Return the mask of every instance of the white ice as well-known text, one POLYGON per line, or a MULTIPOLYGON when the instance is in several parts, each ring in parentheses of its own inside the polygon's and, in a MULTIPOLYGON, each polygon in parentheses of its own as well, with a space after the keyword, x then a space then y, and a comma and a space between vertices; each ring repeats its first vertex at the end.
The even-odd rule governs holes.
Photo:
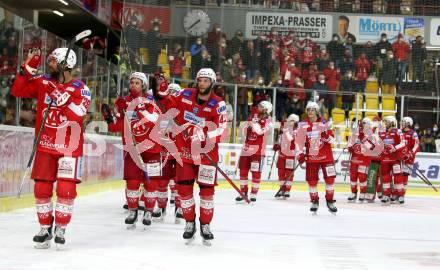
POLYGON ((389 270, 416 269, 440 269, 440 197, 408 197, 405 205, 382 206, 378 203, 372 204, 350 204, 346 202, 347 194, 338 193, 336 197, 339 210, 336 216, 328 213, 322 197, 318 215, 314 216, 309 212, 308 193, 294 192, 289 200, 283 201, 273 199, 274 191, 261 191, 254 205, 238 205, 234 202, 235 192, 231 190, 217 190, 215 216, 212 227, 215 238, 211 247, 202 246, 200 234, 190 246, 185 245, 182 236, 184 224, 175 225, 169 208, 165 223, 155 223, 145 231, 139 219, 136 230, 127 230, 124 223, 123 194, 122 190, 78 198, 73 219, 66 232, 66 247, 57 251, 53 244, 50 250, 37 250, 33 248, 32 237, 38 230, 34 207, 0 214, 0 270, 51 269, 74 270, 99 269, 144 269, 186 269, 190 270, 203 269, 343 269, 385 269, 389 270))

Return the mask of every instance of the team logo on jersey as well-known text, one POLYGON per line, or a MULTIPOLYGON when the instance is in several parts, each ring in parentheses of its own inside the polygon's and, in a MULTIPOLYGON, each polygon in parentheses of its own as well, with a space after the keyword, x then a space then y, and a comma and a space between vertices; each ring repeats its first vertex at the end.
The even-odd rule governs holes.
POLYGON ((192 91, 190 90, 184 90, 182 94, 184 97, 188 98, 192 95, 192 91))
POLYGON ((86 89, 82 89, 81 91, 81 95, 84 96, 89 96, 90 97, 91 96, 91 92, 90 91, 86 89))
POLYGON ((72 84, 73 86, 79 88, 81 86, 81 82, 79 81, 74 81, 72 84))
POLYGON ((212 107, 212 108, 216 106, 218 103, 218 101, 214 99, 210 99, 207 105, 208 107, 212 107))
POLYGON ((192 101, 188 100, 189 99, 182 98, 182 102, 187 104, 192 105, 192 101))
POLYGON ((72 92, 75 91, 75 88, 71 87, 66 87, 66 91, 72 92))
POLYGON ((206 107, 202 110, 206 112, 211 112, 212 111, 211 108, 206 107))
POLYGON ((200 111, 199 110, 198 107, 194 107, 193 109, 193 113, 196 114, 200 111))
POLYGON ((197 116, 193 113, 186 111, 184 113, 184 120, 185 120, 191 123, 198 124, 204 123, 205 119, 197 116))

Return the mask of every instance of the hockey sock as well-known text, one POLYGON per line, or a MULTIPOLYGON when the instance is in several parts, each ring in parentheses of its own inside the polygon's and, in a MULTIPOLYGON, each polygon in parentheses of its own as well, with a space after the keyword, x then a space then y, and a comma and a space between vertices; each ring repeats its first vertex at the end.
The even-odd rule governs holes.
POLYGON ((184 217, 186 221, 190 222, 194 222, 195 220, 196 215, 195 210, 195 203, 193 195, 193 190, 194 180, 188 180, 184 181, 180 181, 177 183, 177 187, 180 199, 180 203, 183 214, 184 217))
POLYGON ((212 220, 214 212, 214 187, 200 186, 200 193, 199 191, 200 199, 200 223, 203 224, 209 224, 212 220))
POLYGON ((240 190, 244 193, 246 194, 248 191, 248 171, 246 171, 246 173, 242 171, 240 171, 240 190))
POLYGON ((317 189, 317 185, 318 181, 308 181, 309 189, 309 193, 311 201, 319 201, 318 191, 317 189))
POLYGON ((126 198, 128 207, 130 210, 134 210, 138 209, 138 205, 140 193, 139 189, 142 180, 126 180, 126 198))
POLYGON ((353 166, 351 163, 350 168, 350 180, 351 192, 353 193, 357 193, 357 188, 358 170, 358 166, 353 164, 353 166))
POLYGON ((259 172, 253 172, 252 175, 252 187, 251 192, 252 194, 256 194, 258 193, 261 180, 261 173, 259 172))
POLYGON ((394 187, 395 195, 400 196, 404 196, 405 194, 405 189, 404 185, 405 177, 403 174, 397 174, 395 175, 394 176, 394 187))
POLYGON ((57 199, 55 207, 55 222, 58 226, 65 227, 70 221, 72 216, 74 204, 74 200, 77 196, 76 187, 76 183, 72 181, 68 181, 58 180, 56 189, 57 199))
POLYGON ((383 194, 386 196, 390 196, 391 194, 391 176, 388 174, 382 176, 383 182, 383 194))
POLYGON ((168 186, 169 180, 157 180, 158 182, 157 193, 157 197, 158 207, 161 208, 166 208, 168 200, 168 186))
POLYGON ((361 193, 366 193, 367 189, 367 175, 362 173, 359 173, 360 190, 361 193))
POLYGON ((333 201, 334 195, 334 184, 335 178, 333 177, 329 177, 324 179, 326 184, 326 193, 325 197, 327 201, 333 201))
POLYGON ((153 211, 157 200, 156 185, 157 187, 157 180, 151 180, 149 181, 145 181, 144 184, 145 207, 145 209, 149 211, 153 211))
POLYGON ((34 192, 36 208, 38 218, 40 225, 51 225, 53 221, 53 204, 51 200, 53 193, 53 181, 35 180, 34 192))

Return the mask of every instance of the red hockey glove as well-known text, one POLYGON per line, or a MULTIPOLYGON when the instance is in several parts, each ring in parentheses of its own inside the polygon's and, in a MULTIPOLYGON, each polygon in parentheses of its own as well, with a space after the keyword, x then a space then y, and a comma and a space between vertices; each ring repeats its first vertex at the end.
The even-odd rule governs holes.
POLYGON ((346 149, 348 149, 348 152, 353 154, 354 152, 353 146, 350 146, 346 149))
POLYGON ((57 107, 61 107, 67 104, 71 96, 69 92, 66 91, 63 84, 54 84, 54 83, 50 81, 49 80, 46 88, 46 92, 49 97, 56 103, 57 107))
POLYGON ((41 49, 39 48, 31 48, 28 53, 28 55, 27 59, 21 68, 22 73, 26 73, 21 75, 25 75, 32 76, 36 74, 41 62, 41 49))
POLYGON ((273 151, 277 151, 281 150, 281 148, 280 144, 274 144, 273 147, 273 151))
POLYGON ((125 99, 121 97, 119 97, 115 102, 115 104, 116 108, 119 113, 123 113, 128 107, 128 105, 125 99))

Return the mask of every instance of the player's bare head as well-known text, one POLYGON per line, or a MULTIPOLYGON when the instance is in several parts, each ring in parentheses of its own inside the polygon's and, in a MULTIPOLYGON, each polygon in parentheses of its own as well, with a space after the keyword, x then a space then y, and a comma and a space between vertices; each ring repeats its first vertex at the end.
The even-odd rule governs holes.
POLYGON ((319 115, 319 105, 315 102, 311 101, 310 103, 309 101, 306 107, 306 111, 309 118, 317 118, 319 115))
POLYGON ((199 95, 209 95, 213 86, 216 82, 216 73, 210 68, 204 68, 200 69, 196 76, 196 79, 197 87, 199 91, 199 95))

